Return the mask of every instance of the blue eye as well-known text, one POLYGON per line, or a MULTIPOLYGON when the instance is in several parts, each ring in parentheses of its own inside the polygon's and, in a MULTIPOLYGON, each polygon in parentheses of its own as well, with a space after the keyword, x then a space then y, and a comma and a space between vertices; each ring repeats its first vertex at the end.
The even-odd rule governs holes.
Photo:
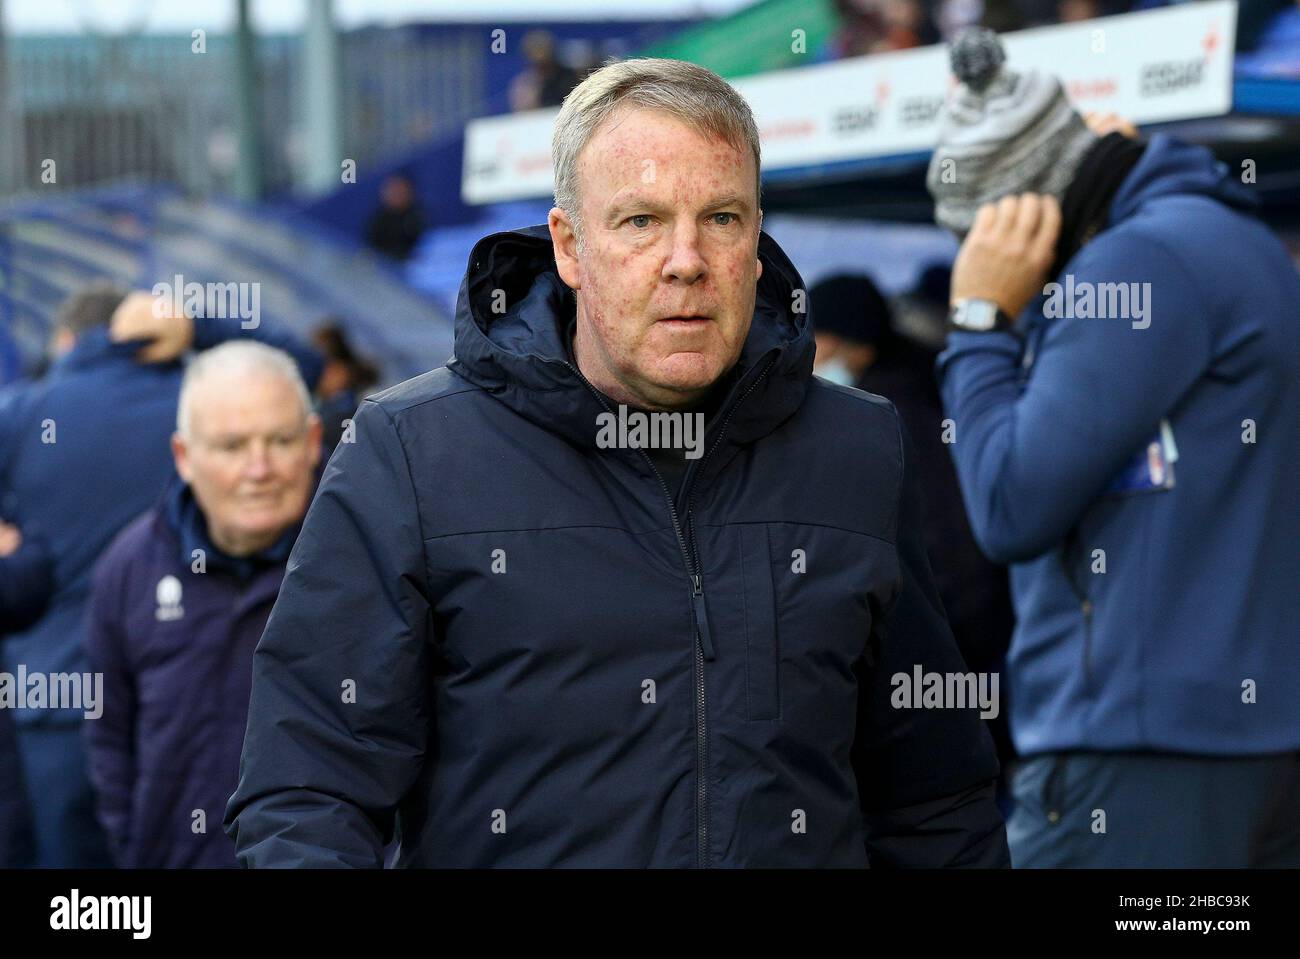
POLYGON ((635 215, 629 218, 629 222, 639 229, 642 229, 648 226, 651 218, 649 215, 642 214, 640 215, 635 215))
POLYGON ((729 212, 720 212, 713 215, 716 223, 718 217, 722 217, 729 218, 724 222, 717 223, 719 225, 731 225, 731 223, 735 222, 736 214, 729 212))

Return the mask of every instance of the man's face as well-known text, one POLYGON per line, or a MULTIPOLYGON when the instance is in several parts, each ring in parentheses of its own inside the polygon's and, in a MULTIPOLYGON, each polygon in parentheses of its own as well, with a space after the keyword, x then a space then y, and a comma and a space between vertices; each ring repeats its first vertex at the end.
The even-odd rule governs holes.
POLYGON ((414 198, 414 192, 410 181, 402 177, 393 176, 384 181, 381 190, 381 201, 386 208, 399 211, 405 210, 412 205, 414 198))
POLYGON ((321 423, 314 414, 304 419, 301 403, 293 386, 279 375, 257 372, 228 375, 213 374, 197 383, 191 396, 190 437, 175 434, 172 441, 177 470, 193 490, 215 544, 233 555, 246 555, 272 545, 287 528, 302 519, 309 501, 313 471, 320 457, 321 423))
POLYGON ((579 156, 578 180, 585 242, 579 251, 568 215, 552 208, 549 223, 561 278, 578 293, 576 352, 579 367, 592 384, 617 401, 652 409, 675 409, 697 401, 738 358, 752 320, 757 279, 762 275, 756 253, 762 216, 757 207, 755 163, 751 152, 704 136, 682 122, 655 111, 627 108, 616 111, 597 131, 579 156))
POLYGON ((65 355, 72 350, 76 343, 76 336, 68 328, 60 327, 55 330, 50 342, 50 352, 53 358, 57 359, 65 355))
POLYGON ((815 332, 815 351, 814 372, 826 375, 825 370, 841 363, 854 381, 874 363, 877 354, 874 346, 857 342, 829 332, 815 332))

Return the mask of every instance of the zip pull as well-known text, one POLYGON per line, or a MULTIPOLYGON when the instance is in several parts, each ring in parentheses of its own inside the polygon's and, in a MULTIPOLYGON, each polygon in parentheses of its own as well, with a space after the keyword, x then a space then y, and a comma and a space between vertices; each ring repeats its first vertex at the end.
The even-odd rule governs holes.
POLYGON ((702 576, 697 574, 692 577, 693 585, 693 603, 697 629, 703 652, 704 658, 711 661, 715 659, 715 655, 708 623, 706 602, 702 586, 702 576))

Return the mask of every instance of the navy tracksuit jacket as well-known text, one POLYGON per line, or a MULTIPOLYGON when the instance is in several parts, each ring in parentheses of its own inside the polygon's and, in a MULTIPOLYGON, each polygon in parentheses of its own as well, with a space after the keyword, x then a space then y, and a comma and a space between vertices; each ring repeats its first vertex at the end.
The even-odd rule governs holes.
POLYGON ((991 795, 997 764, 990 738, 974 709, 903 709, 890 704, 895 673, 965 671, 932 583, 898 417, 887 400, 814 379, 811 317, 791 310, 802 281, 779 247, 764 235, 754 323, 698 459, 687 467, 678 504, 643 450, 600 448, 597 417, 607 406, 569 360, 562 337, 575 301, 557 274, 545 227, 489 236, 475 247, 461 293, 453 362, 366 400, 356 416, 356 442, 341 445, 328 464, 254 660, 252 696, 239 785, 226 814, 242 863, 253 866, 379 866, 383 845, 396 830, 399 866, 651 867, 1008 865, 1004 829, 991 795))
POLYGON ((122 530, 95 567, 84 626, 86 654, 91 671, 103 674, 103 715, 84 724, 90 777, 95 788, 97 813, 117 866, 134 868, 235 867, 234 846, 219 827, 226 803, 235 786, 247 714, 252 655, 276 597, 297 527, 286 531, 274 545, 254 556, 236 559, 224 555, 208 538, 206 522, 189 487, 174 476, 158 504, 122 530))

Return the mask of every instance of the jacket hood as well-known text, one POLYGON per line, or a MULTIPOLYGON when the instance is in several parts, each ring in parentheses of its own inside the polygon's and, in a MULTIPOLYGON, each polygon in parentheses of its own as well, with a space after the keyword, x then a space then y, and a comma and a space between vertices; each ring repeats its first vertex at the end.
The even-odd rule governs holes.
POLYGON ((1121 185, 1112 201, 1110 220, 1113 225, 1136 213, 1143 203, 1155 198, 1170 195, 1201 195, 1210 197, 1230 206, 1252 212, 1258 208, 1258 198, 1241 183, 1228 165, 1217 159, 1207 148, 1182 142, 1165 134, 1155 134, 1150 140, 1142 156, 1121 185))
MULTIPOLYGON (((1093 242, 1104 242, 1108 231, 1139 212, 1146 202, 1169 196, 1203 196, 1248 213, 1256 212, 1259 205, 1258 197, 1241 184, 1231 169, 1206 148, 1186 143, 1165 134, 1156 134, 1151 137, 1139 159, 1121 183, 1110 204, 1108 226, 1075 255, 1077 259, 1093 242)), ((1027 328, 1050 325, 1054 320, 1045 316, 1041 307, 1047 294, 1039 294, 1026 308, 1024 324, 1027 328)), ((1066 263, 1058 277, 1070 271, 1073 259, 1066 263)))
MULTIPOLYGON (((474 246, 458 297, 454 356, 448 366, 461 376, 488 391, 521 415, 583 447, 595 447, 598 415, 608 407, 569 359, 563 336, 576 308, 576 297, 558 275, 548 228, 541 225, 487 236, 474 246)), ((726 443, 739 445, 757 440, 789 417, 800 406, 811 375, 815 347, 809 310, 795 312, 794 290, 807 290, 796 269, 773 239, 761 232, 758 250, 764 271, 757 285, 753 322, 738 361, 719 384, 727 395, 712 423, 706 423, 706 449, 714 442, 715 431, 726 422, 726 443)))

